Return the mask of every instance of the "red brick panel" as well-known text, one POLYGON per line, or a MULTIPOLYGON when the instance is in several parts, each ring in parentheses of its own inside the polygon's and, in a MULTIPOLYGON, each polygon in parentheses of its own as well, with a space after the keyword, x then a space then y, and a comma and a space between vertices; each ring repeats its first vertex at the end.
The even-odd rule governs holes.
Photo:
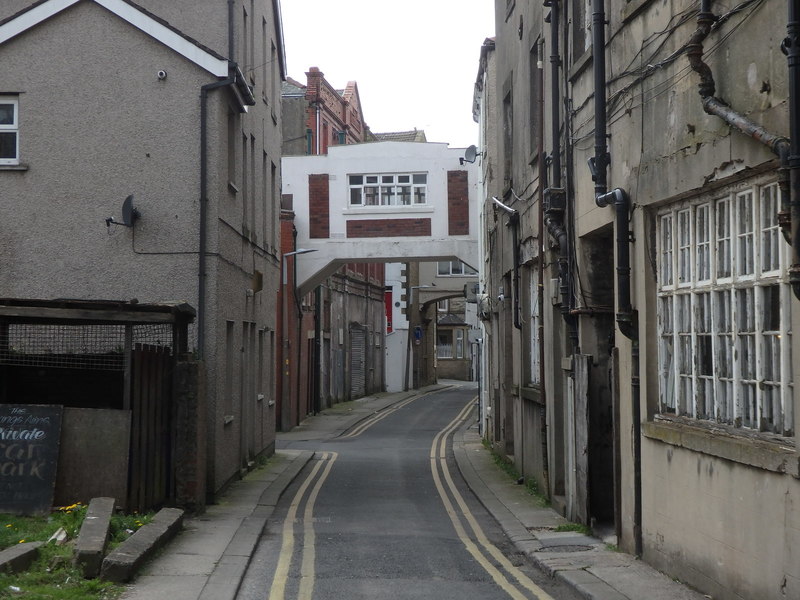
POLYGON ((347 221, 347 238, 355 238, 388 237, 415 236, 431 236, 431 219, 372 219, 370 220, 351 220, 347 221))
POLYGON ((448 171, 447 182, 448 206, 448 231, 449 235, 469 235, 469 209, 468 186, 468 171, 460 170, 458 171, 448 171))
POLYGON ((310 234, 310 238, 330 238, 330 215, 329 192, 329 174, 309 174, 309 200, 310 234))

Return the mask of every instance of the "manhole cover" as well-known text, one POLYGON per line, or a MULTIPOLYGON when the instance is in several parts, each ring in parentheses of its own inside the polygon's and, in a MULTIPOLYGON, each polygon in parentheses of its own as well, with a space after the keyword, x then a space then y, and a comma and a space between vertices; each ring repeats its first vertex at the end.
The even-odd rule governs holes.
POLYGON ((580 545, 557 545, 555 546, 549 546, 541 548, 538 552, 571 552, 588 551, 592 549, 592 546, 580 545))

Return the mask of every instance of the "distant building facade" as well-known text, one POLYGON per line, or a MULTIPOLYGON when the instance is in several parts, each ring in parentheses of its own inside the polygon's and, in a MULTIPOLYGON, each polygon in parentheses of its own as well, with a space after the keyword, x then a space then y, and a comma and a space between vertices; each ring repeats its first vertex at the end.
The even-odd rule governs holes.
MULTIPOLYGON (((280 364, 285 375, 281 394, 285 407, 279 426, 284 429, 297 425, 303 418, 335 403, 381 391, 385 389, 383 343, 385 304, 384 266, 377 263, 369 264, 352 262, 343 266, 310 294, 305 294, 290 303, 283 302, 281 294, 290 293, 294 286, 283 286, 279 293, 279 309, 289 311, 280 364)), ((305 85, 288 78, 282 90, 284 156, 309 156, 326 155, 332 147, 372 141, 372 137, 364 119, 356 82, 350 81, 343 90, 334 89, 317 67, 310 67, 305 85)), ((294 220, 298 217, 288 194, 285 198, 283 241, 284 253, 297 251, 294 235, 294 220)), ((293 269, 296 261, 307 260, 302 254, 290 255, 286 264, 293 269)))

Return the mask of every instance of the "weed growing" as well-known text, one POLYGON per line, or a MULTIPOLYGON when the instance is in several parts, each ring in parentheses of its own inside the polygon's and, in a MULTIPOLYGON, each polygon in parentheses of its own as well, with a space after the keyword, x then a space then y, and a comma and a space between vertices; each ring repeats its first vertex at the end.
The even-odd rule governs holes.
MULTIPOLYGON (((508 475, 513 480, 519 482, 521 477, 518 471, 512 462, 505 457, 496 452, 488 440, 484 438, 482 442, 484 446, 490 453, 496 465, 508 475)), ((538 507, 546 507, 550 505, 549 500, 539 491, 537 481, 532 478, 526 478, 523 482, 529 494, 533 497, 535 502, 538 507)))
MULTIPOLYGON (((47 542, 58 530, 63 528, 69 541, 65 544, 45 543, 40 549, 39 557, 27 571, 15 574, 0 573, 0 599, 24 597, 28 600, 113 600, 121 594, 123 586, 97 579, 91 580, 84 579, 82 573, 72 565, 73 542, 77 537, 87 510, 87 505, 75 504, 55 510, 46 516, 36 517, 0 515, 0 550, 20 543, 36 541, 47 542)), ((109 549, 116 547, 152 518, 153 513, 143 515, 135 514, 130 515, 116 514, 111 518, 109 549)))

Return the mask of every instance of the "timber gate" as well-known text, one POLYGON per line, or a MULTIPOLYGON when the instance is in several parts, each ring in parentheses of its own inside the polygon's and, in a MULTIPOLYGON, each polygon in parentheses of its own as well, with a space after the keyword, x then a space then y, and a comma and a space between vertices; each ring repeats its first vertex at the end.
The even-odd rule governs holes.
POLYGON ((194 319, 194 309, 184 304, 147 304, 92 301, 56 301, 0 299, 0 404, 47 404, 64 406, 64 412, 54 504, 86 502, 95 496, 111 496, 127 510, 143 512, 172 502, 175 497, 175 436, 173 372, 177 359, 186 352, 188 324, 194 319))

